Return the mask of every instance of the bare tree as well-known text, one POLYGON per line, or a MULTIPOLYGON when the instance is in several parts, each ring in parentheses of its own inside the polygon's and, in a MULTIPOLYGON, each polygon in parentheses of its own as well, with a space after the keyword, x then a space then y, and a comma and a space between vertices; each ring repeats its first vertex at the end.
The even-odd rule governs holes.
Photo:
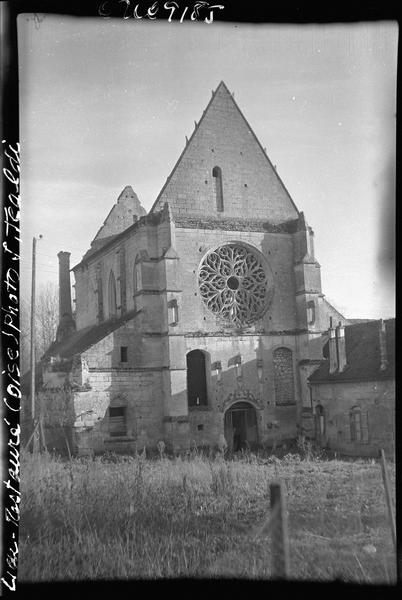
POLYGON ((22 374, 29 370, 30 366, 30 340, 31 336, 30 317, 30 302, 25 299, 21 298, 20 303, 20 369, 22 374))
MULTIPOLYGON (((56 284, 48 281, 45 285, 42 285, 36 297, 35 316, 35 323, 36 333, 35 337, 36 359, 40 359, 41 357, 55 339, 58 322, 58 313, 59 309, 58 294, 58 288, 56 284)), ((31 334, 30 311, 30 300, 21 300, 21 313, 20 317, 21 333, 20 337, 21 355, 21 373, 25 373, 30 368, 30 346, 31 334)))
POLYGON ((36 349, 38 358, 44 354, 44 353, 55 339, 59 315, 58 316, 59 309, 58 286, 54 283, 48 282, 46 285, 42 286, 37 297, 35 310, 36 324, 36 349))

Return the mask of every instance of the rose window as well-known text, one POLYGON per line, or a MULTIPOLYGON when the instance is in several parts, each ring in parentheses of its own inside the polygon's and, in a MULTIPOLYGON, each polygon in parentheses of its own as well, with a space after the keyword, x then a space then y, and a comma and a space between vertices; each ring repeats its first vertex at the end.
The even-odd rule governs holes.
POLYGON ((269 289, 267 275, 262 256, 247 246, 237 243, 232 243, 222 246, 207 254, 200 265, 198 277, 200 293, 203 301, 212 313, 237 326, 250 325, 261 318, 268 306, 269 289))

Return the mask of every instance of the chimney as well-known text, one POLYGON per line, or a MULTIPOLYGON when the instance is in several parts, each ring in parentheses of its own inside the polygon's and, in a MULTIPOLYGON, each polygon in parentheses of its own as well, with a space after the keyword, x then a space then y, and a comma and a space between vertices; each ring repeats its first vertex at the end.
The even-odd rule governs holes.
POLYGON ((309 254, 312 259, 316 258, 315 257, 314 246, 314 232, 312 228, 310 227, 308 227, 309 239, 309 254))
POLYGON ((338 326, 336 329, 337 350, 338 364, 338 371, 343 372, 346 366, 346 356, 345 333, 345 329, 340 320, 338 326))
POLYGON ((59 261, 59 322, 65 314, 72 317, 71 298, 70 273, 70 253, 62 251, 57 254, 59 261))
POLYGON ((388 367, 387 349, 386 344, 386 330, 385 323, 381 318, 379 324, 379 338, 380 360, 380 370, 383 371, 388 367))
POLYGON ((330 367, 329 372, 331 374, 337 371, 338 365, 337 347, 336 340, 336 332, 334 327, 333 329, 333 321, 332 317, 330 317, 329 340, 329 353, 330 367))
POLYGON ((57 342, 61 341, 70 335, 75 331, 75 323, 72 316, 71 289, 70 280, 70 253, 62 251, 57 254, 59 261, 59 323, 56 336, 57 342))

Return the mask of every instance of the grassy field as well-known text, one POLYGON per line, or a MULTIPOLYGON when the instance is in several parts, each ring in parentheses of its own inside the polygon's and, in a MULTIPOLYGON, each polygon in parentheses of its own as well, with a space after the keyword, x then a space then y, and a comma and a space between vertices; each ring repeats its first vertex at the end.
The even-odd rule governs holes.
MULTIPOLYGON (((25 453, 22 457, 20 552, 18 581, 39 581, 187 577, 216 577, 271 578, 271 539, 264 534, 254 539, 254 533, 269 511, 269 483, 280 476, 286 489, 290 546, 290 573, 292 579, 316 581, 340 580, 350 582, 393 584, 396 580, 396 562, 388 522, 380 465, 377 461, 303 460, 297 455, 288 455, 280 459, 245 455, 230 461, 221 457, 211 458, 195 454, 189 457, 151 459, 128 457, 106 461, 102 459, 73 459, 70 463, 44 454, 36 457, 25 453)), ((395 468, 389 464, 391 484, 395 487, 395 468)))

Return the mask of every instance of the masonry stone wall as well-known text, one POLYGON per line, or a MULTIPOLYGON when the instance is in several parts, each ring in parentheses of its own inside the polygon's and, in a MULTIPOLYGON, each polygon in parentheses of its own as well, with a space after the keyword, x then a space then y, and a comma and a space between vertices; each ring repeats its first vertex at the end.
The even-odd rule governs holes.
POLYGON ((170 397, 166 397, 164 413, 178 419, 180 415, 188 417, 188 435, 192 443, 198 446, 218 444, 224 432, 224 412, 234 403, 245 399, 256 407, 258 436, 259 443, 271 446, 282 441, 296 438, 301 409, 301 391, 297 364, 300 357, 309 357, 309 341, 306 335, 296 331, 295 284, 293 271, 294 255, 293 240, 291 234, 274 234, 253 231, 197 230, 175 227, 174 236, 179 268, 175 276, 176 284, 180 291, 170 295, 178 299, 179 321, 173 327, 169 326, 170 397), (275 290, 271 304, 260 323, 249 328, 247 333, 240 335, 230 328, 226 328, 218 318, 210 312, 201 299, 198 286, 198 271, 200 263, 207 252, 219 245, 231 242, 244 242, 263 254, 269 265, 271 280, 275 290), (195 349, 201 349, 206 355, 208 407, 188 408, 186 354, 195 349), (291 353, 291 363, 287 362, 288 374, 294 397, 288 399, 289 406, 277 406, 275 400, 273 352, 276 348, 287 347, 291 353), (242 373, 239 379, 232 359, 239 354, 241 358, 242 373), (218 360, 223 368, 220 382, 212 367, 218 360), (258 382, 257 359, 262 361, 263 374, 262 381, 258 382))
POLYGON ((224 432, 224 412, 236 402, 246 401, 256 408, 259 443, 270 446, 281 441, 295 438, 297 434, 297 424, 300 401, 300 392, 296 367, 297 361, 297 338, 293 336, 258 336, 254 335, 232 336, 199 336, 195 337, 190 336, 170 338, 174 342, 176 350, 181 347, 180 354, 176 353, 174 365, 175 369, 174 386, 172 383, 172 400, 180 398, 182 414, 189 417, 189 434, 191 439, 197 446, 208 445, 217 445, 224 432), (186 353, 196 349, 200 350, 206 354, 206 370, 208 401, 208 407, 188 407, 187 389, 186 353), (273 370, 273 350, 278 347, 286 347, 292 352, 294 387, 294 399, 289 406, 276 406, 273 370), (241 359, 241 375, 238 375, 233 358, 240 355, 241 359), (261 383, 258 379, 257 359, 262 360, 263 370, 261 383), (222 368, 220 380, 212 365, 219 361, 222 368))
POLYGON ((222 328, 217 319, 208 309, 203 302, 199 292, 197 276, 200 264, 206 253, 219 245, 235 241, 249 244, 264 255, 270 268, 270 284, 274 286, 274 292, 271 304, 258 326, 270 331, 281 331, 295 329, 296 322, 295 292, 293 270, 293 253, 292 236, 288 234, 274 234, 259 232, 239 232, 216 230, 195 230, 183 228, 176 228, 175 236, 176 242, 175 248, 179 257, 180 265, 180 277, 179 286, 182 291, 180 311, 180 320, 176 330, 186 332, 200 330, 206 332, 211 332, 222 328))
POLYGON ((98 324, 97 274, 99 269, 102 285, 102 290, 104 313, 104 320, 108 320, 110 312, 108 290, 109 277, 112 270, 117 280, 117 316, 122 316, 124 308, 128 311, 138 307, 138 303, 135 299, 134 280, 134 267, 137 259, 141 260, 145 289, 158 290, 163 279, 164 268, 160 260, 163 254, 170 246, 170 223, 162 221, 161 225, 144 225, 140 223, 125 236, 92 257, 90 257, 74 270, 75 278, 76 322, 78 329, 98 324), (122 303, 122 291, 125 296, 122 303))
POLYGON ((293 404, 295 400, 295 394, 294 369, 292 352, 286 347, 276 348, 273 354, 274 379, 275 393, 275 399, 276 403, 282 405, 293 404))
POLYGON ((117 450, 134 450, 145 447, 156 447, 158 441, 163 438, 163 414, 160 399, 162 395, 162 377, 160 371, 153 371, 116 370, 112 371, 91 371, 91 390, 83 392, 76 393, 74 397, 74 409, 77 416, 88 411, 93 411, 90 420, 83 424, 76 420, 76 444, 81 451, 88 447, 92 447, 94 451, 117 450), (112 402, 116 406, 126 406, 127 435, 120 438, 110 437, 108 409, 112 402))
MULTIPOLYGON (((294 265, 294 240, 292 234, 255 231, 233 231, 218 229, 192 229, 176 226, 166 219, 158 226, 144 226, 134 230, 125 240, 109 247, 88 262, 89 279, 96 274, 96 266, 100 264, 106 317, 109 312, 107 286, 110 270, 114 271, 119 282, 123 263, 125 270, 126 308, 140 310, 136 316, 92 346, 81 355, 91 390, 76 392, 75 409, 84 413, 92 406, 97 419, 89 429, 77 423, 76 434, 77 446, 83 451, 90 446, 99 451, 106 446, 131 449, 140 444, 155 446, 161 438, 172 448, 187 448, 191 444, 216 446, 224 433, 224 413, 236 401, 249 401, 256 409, 259 444, 271 445, 296 437, 307 382, 299 377, 298 360, 311 357, 311 345, 307 334, 298 330, 294 265), (199 295, 198 282, 198 268, 206 253, 219 245, 231 242, 245 243, 263 254, 267 262, 270 281, 274 288, 271 304, 260 322, 248 328, 244 335, 239 335, 208 310, 199 295), (207 357, 208 407, 201 409, 188 408, 186 354, 193 349, 201 349, 207 357), (114 396, 123 390, 127 399, 128 439, 108 440, 107 409, 114 396), (292 353, 282 380, 289 391, 286 406, 277 406, 275 394, 274 352, 287 347, 292 353), (242 373, 238 378, 232 362, 235 355, 241 355, 242 373), (222 375, 219 383, 212 367, 217 360, 222 363, 222 375), (257 359, 262 361, 263 377, 259 383, 257 374, 257 359), (170 321, 172 301, 177 307, 177 321, 170 321), (134 269, 139 268, 139 289, 134 288, 134 269), (127 362, 121 362, 121 346, 127 347, 127 362), (141 436, 138 432, 139 418, 142 422, 141 436)), ((87 300, 86 323, 92 323, 88 316, 97 310, 96 294, 87 300)), ((314 356, 322 354, 319 344, 314 356)), ((84 275, 78 269, 78 279, 84 275)))
POLYGON ((324 407, 325 425, 325 433, 319 441, 322 445, 346 455, 365 456, 378 456, 378 452, 382 448, 391 456, 395 450, 395 382, 391 380, 384 381, 312 384, 312 395, 315 408, 319 403, 324 407), (368 442, 356 442, 351 439, 350 420, 350 410, 355 406, 359 406, 363 412, 367 412, 368 426, 368 442))
POLYGON ((134 219, 144 215, 146 212, 140 203, 136 194, 130 186, 126 186, 120 195, 116 203, 112 208, 107 217, 104 223, 97 233, 94 239, 97 240, 117 234, 132 225, 134 219))
POLYGON ((105 337, 82 353, 82 358, 86 366, 89 370, 89 375, 91 378, 90 372, 97 369, 118 369, 123 370, 127 368, 154 368, 167 367, 167 340, 166 336, 142 334, 139 330, 140 324, 135 323, 136 319, 134 319, 123 326, 117 329, 105 337), (127 362, 121 362, 121 346, 127 347, 127 362))
POLYGON ((297 218, 298 212, 278 176, 276 171, 225 87, 220 86, 200 123, 158 199, 155 208, 160 209, 167 200, 174 212, 180 214, 184 213, 218 215, 213 174, 214 167, 220 167, 222 176, 224 215, 248 218, 263 218, 275 223, 297 218))
POLYGON ((69 425, 73 425, 74 435, 74 447, 80 454, 89 451, 101 452, 108 450, 131 452, 140 447, 155 447, 158 441, 163 438, 163 367, 166 362, 166 340, 152 336, 142 336, 138 334, 138 323, 132 320, 100 340, 81 354, 80 367, 85 374, 85 387, 72 392, 73 399, 71 412, 73 416, 69 425), (121 438, 111 437, 109 432, 108 409, 112 402, 126 406, 127 435, 121 438), (127 362, 121 362, 121 346, 127 347, 127 362))

